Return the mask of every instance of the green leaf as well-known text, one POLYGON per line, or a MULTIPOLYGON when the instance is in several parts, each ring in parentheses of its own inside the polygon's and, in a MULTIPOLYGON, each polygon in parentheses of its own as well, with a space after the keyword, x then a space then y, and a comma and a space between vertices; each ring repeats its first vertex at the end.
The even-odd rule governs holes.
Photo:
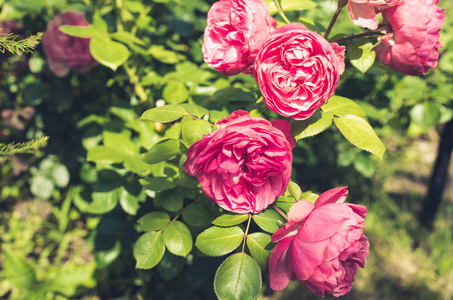
POLYGON ((275 233, 280 227, 284 225, 284 220, 276 211, 271 209, 267 209, 260 213, 261 214, 255 215, 254 214, 253 219, 258 226, 262 229, 270 233, 275 233))
POLYGON ((258 264, 249 256, 243 252, 234 254, 227 258, 220 266, 215 274, 214 287, 215 292, 219 300, 245 300, 256 299, 260 293, 262 282, 261 274, 258 264))
POLYGON ((179 221, 175 221, 166 226, 163 232, 163 236, 165 244, 167 248, 172 254, 185 257, 191 252, 193 246, 193 242, 192 237, 190 231, 187 226, 183 223, 179 221))
POLYGON ((189 96, 189 92, 183 83, 176 81, 170 81, 165 87, 162 95, 165 101, 166 100, 168 103, 173 104, 178 104, 183 102, 187 100, 189 96))
POLYGON ((166 177, 155 177, 151 178, 148 178, 139 180, 140 183, 147 189, 154 191, 161 191, 171 189, 175 187, 176 187, 176 183, 172 182, 170 178, 166 177))
POLYGON ((231 252, 239 246, 243 240, 244 234, 243 230, 237 226, 224 228, 216 226, 209 228, 198 235, 197 239, 195 244, 200 251, 207 255, 212 256, 222 256, 230 252, 231 252))
POLYGON ((188 224, 192 226, 205 226, 209 224, 211 220, 209 213, 205 207, 197 203, 192 203, 183 210, 182 215, 183 220, 188 224))
POLYGON ((363 155, 359 155, 354 161, 354 166, 356 170, 366 178, 370 178, 374 175, 375 171, 375 162, 368 156, 363 155))
POLYGON ((252 233, 247 236, 247 245, 253 257, 261 268, 262 270, 266 270, 268 265, 268 261, 271 251, 270 247, 272 246, 271 240, 271 236, 265 233, 258 232, 256 233, 252 233))
POLYGON ((130 53, 127 47, 120 43, 113 41, 110 38, 94 36, 90 42, 90 51, 94 59, 100 63, 110 68, 114 71, 128 59, 130 53))
POLYGON ((137 157, 126 157, 123 164, 126 169, 132 172, 141 176, 143 176, 150 172, 150 166, 144 162, 141 158, 137 157))
POLYGON ((143 159, 144 162, 148 164, 155 164, 160 162, 165 161, 175 155, 181 153, 180 146, 180 141, 173 139, 164 139, 156 144, 148 151, 143 159))
POLYGON ((56 186, 60 188, 63 188, 67 186, 69 182, 70 177, 69 172, 65 165, 61 164, 58 165, 52 169, 52 177, 56 186))
POLYGON ((294 200, 298 200, 300 199, 302 195, 302 191, 299 185, 291 181, 290 181, 287 188, 288 188, 289 193, 296 199, 294 200))
POLYGON ((136 145, 131 141, 131 131, 124 131, 120 133, 108 131, 103 131, 103 141, 104 145, 110 148, 114 148, 118 152, 125 156, 133 156, 138 154, 138 149, 136 145))
POLYGON ((86 207, 86 212, 96 214, 103 214, 108 212, 114 209, 118 203, 119 189, 114 186, 110 184, 100 183, 95 183, 93 186, 93 193, 91 194, 92 202, 86 207))
POLYGON ((209 113, 210 114, 209 118, 211 122, 216 123, 226 117, 229 116, 229 113, 222 111, 211 110, 209 113))
POLYGON ((309 10, 315 8, 317 5, 317 3, 313 1, 309 0, 281 0, 281 4, 283 11, 287 12, 288 11, 305 10, 309 10))
POLYGON ((281 209, 287 214, 292 206, 296 201, 293 197, 284 196, 280 196, 282 197, 277 198, 276 202, 275 202, 277 207, 281 209))
POLYGON ((93 22, 92 26, 99 32, 103 34, 107 34, 108 32, 108 26, 106 22, 101 18, 99 14, 95 13, 93 16, 93 22))
POLYGON ((440 119, 441 114, 439 107, 436 103, 430 102, 425 102, 420 104, 416 104, 410 112, 411 120, 418 125, 424 128, 428 128, 437 125, 440 119))
POLYGON ((207 121, 199 119, 188 119, 183 122, 182 127, 182 136, 184 140, 188 145, 192 145, 195 141, 197 141, 203 138, 203 135, 210 133, 212 129, 211 123, 207 121))
POLYGON ((122 31, 120 32, 116 32, 109 34, 109 37, 116 40, 126 44, 130 46, 134 46, 134 44, 145 46, 147 44, 141 40, 134 35, 126 31, 122 31))
POLYGON ((212 224, 223 227, 227 227, 236 225, 241 223, 247 220, 249 216, 247 213, 246 215, 240 214, 225 214, 216 218, 212 223, 212 224))
POLYGON ((118 240, 116 240, 112 248, 102 250, 96 249, 95 256, 95 260, 97 265, 98 266, 96 267, 101 269, 106 267, 109 265, 120 255, 122 247, 121 246, 121 242, 118 240))
POLYGON ((332 113, 333 115, 340 116, 348 115, 349 114, 363 117, 367 115, 360 105, 359 105, 350 99, 335 95, 330 98, 326 104, 321 107, 322 113, 332 113))
POLYGON ((54 189, 54 185, 52 181, 46 177, 42 175, 38 175, 32 179, 32 182, 30 188, 31 193, 36 197, 45 200, 49 199, 51 197, 53 189, 54 189))
POLYGON ((124 160, 125 156, 123 155, 114 148, 105 146, 106 145, 103 145, 99 146, 95 146, 89 149, 88 148, 87 161, 89 161, 98 162, 110 164, 123 162, 122 161, 124 160))
POLYGON ((352 115, 346 115, 333 119, 336 125, 345 138, 357 147, 367 151, 376 155, 382 160, 385 150, 385 146, 376 134, 370 124, 364 119, 358 116, 352 115))
POLYGON ((89 38, 100 35, 100 31, 99 33, 93 26, 80 26, 64 25, 59 27, 59 30, 64 33, 69 35, 78 37, 83 38, 89 38))
POLYGON ((321 113, 318 109, 311 117, 305 120, 299 121, 292 119, 290 122, 292 128, 291 133, 295 137, 296 141, 304 138, 314 136, 322 132, 328 128, 332 123, 333 118, 333 114, 329 113, 321 113))
POLYGON ((162 228, 170 222, 170 217, 167 213, 158 211, 157 211, 146 214, 138 220, 139 225, 141 230, 144 231, 160 230, 162 228))
POLYGON ((179 105, 184 108, 188 113, 196 117, 200 118, 204 115, 208 114, 210 112, 206 109, 198 105, 186 103, 181 104, 179 105))
POLYGON ((163 236, 161 232, 150 231, 144 234, 138 239, 133 248, 133 254, 136 261, 136 269, 148 269, 152 268, 159 263, 163 256, 165 251, 165 248, 163 236))
POLYGON ((364 74, 373 64, 375 60, 376 54, 372 47, 374 47, 372 42, 368 42, 370 39, 360 39, 358 40, 354 40, 349 42, 347 48, 347 53, 349 57, 351 64, 364 74))
POLYGON ((184 116, 189 114, 182 106, 178 105, 165 105, 163 106, 154 108, 147 110, 142 114, 141 119, 143 120, 147 120, 165 123, 174 121, 184 116))
POLYGON ((145 202, 146 198, 146 195, 142 187, 135 181, 122 186, 119 189, 119 202, 121 206, 126 213, 130 215, 136 215, 138 210, 140 207, 140 202, 145 202))
POLYGON ((36 281, 36 276, 35 271, 31 265, 23 258, 19 256, 18 252, 13 251, 4 243, 2 244, 3 258, 3 267, 2 265, 3 273, 3 277, 13 286, 19 289, 28 289, 35 285, 36 281))
POLYGON ((172 279, 175 277, 180 273, 184 266, 186 260, 180 256, 176 256, 168 252, 167 251, 157 267, 158 272, 160 276, 163 279, 167 281, 172 279))
POLYGON ((184 199, 182 194, 177 190, 172 189, 174 190, 165 191, 161 192, 157 197, 159 198, 158 200, 166 210, 175 212, 181 210, 183 206, 184 202, 184 199))

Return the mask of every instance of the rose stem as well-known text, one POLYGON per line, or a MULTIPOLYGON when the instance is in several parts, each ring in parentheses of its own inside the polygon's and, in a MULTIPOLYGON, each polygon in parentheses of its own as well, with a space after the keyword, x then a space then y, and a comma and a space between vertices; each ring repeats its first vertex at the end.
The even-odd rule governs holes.
POLYGON ((247 224, 246 231, 244 235, 242 248, 242 252, 244 252, 245 244, 249 228, 251 222, 252 216, 253 215, 249 214, 248 222, 247 224))
POLYGON ((338 39, 331 41, 332 42, 337 42, 337 43, 341 42, 358 38, 363 37, 369 36, 382 35, 382 33, 378 31, 371 31, 369 32, 362 33, 354 35, 353 35, 346 37, 338 39))
POLYGON ((285 212, 284 212, 274 204, 272 205, 274 209, 275 210, 286 220, 288 220, 288 217, 285 212))
POLYGON ((287 24, 291 23, 284 13, 281 6, 280 5, 279 0, 274 0, 275 3, 277 7, 279 15, 282 17, 287 24))
POLYGON ((344 6, 346 6, 348 1, 343 0, 339 0, 338 3, 338 5, 334 15, 331 20, 329 25, 324 35, 324 38, 327 39, 329 34, 335 23, 337 19, 339 14, 344 6))

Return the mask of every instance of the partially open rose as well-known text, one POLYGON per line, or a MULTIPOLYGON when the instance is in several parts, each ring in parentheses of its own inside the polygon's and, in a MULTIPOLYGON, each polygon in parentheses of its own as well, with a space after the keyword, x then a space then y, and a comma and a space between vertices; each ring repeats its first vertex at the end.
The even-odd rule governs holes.
POLYGON ((57 15, 48 23, 47 30, 43 35, 42 40, 42 44, 47 55, 50 70, 58 77, 63 77, 67 75, 71 69, 81 72, 88 71, 91 67, 93 65, 97 63, 90 53, 89 48, 90 38, 83 38, 70 36, 60 31, 59 27, 63 25, 84 26, 89 26, 83 12, 67 11, 57 15))
POLYGON ((344 47, 336 44, 332 45, 325 39, 317 33, 309 31, 305 26, 299 23, 291 23, 277 29, 270 36, 258 54, 255 64, 255 78, 261 90, 264 102, 269 109, 281 115, 299 120, 308 118, 333 95, 339 80, 341 65, 337 56, 341 57, 344 47))
POLYGON ((366 206, 343 203, 348 193, 347 187, 332 189, 320 195, 315 204, 306 200, 296 202, 291 208, 288 215, 288 222, 272 236, 272 242, 278 242, 271 254, 269 259, 270 285, 273 290, 283 290, 291 280, 298 280, 306 287, 321 296, 332 294, 337 297, 346 294, 351 288, 351 284, 359 267, 364 267, 365 259, 368 255, 369 247, 368 239, 364 236, 362 228, 366 214, 366 206))
POLYGON ((441 43, 439 42, 440 30, 444 20, 444 11, 437 6, 439 0, 404 0, 397 5, 382 12, 385 21, 390 25, 390 32, 379 39, 383 42, 375 48, 377 56, 381 63, 389 66, 395 71, 409 75, 423 75, 431 68, 437 66, 438 56, 438 49, 442 47, 441 43))
POLYGON ((396 5, 403 0, 348 0, 348 11, 351 19, 354 24, 360 26, 373 30, 377 29, 379 22, 376 16, 382 10, 384 10, 396 5))
POLYGON ((204 39, 204 44, 202 48, 205 62, 220 72, 225 75, 235 75, 245 71, 254 63, 256 55, 272 31, 276 28, 277 24, 276 20, 269 15, 268 9, 264 1, 260 0, 221 0, 218 2, 214 3, 208 13, 208 25, 205 30, 204 39))
POLYGON ((295 139, 290 135, 291 128, 289 122, 282 120, 268 121, 262 118, 252 117, 248 112, 240 110, 234 112, 228 117, 217 123, 218 130, 206 135, 200 140, 192 144, 187 154, 187 160, 184 165, 184 169, 189 175, 197 177, 206 196, 224 209, 241 214, 250 213, 259 213, 284 193, 289 182, 292 168, 292 150, 295 146, 295 139))

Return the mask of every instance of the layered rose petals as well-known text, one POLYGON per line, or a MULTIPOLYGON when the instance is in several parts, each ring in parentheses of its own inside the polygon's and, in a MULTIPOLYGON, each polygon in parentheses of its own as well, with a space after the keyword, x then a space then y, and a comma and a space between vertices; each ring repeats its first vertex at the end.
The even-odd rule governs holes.
POLYGON ((305 286, 320 296, 331 294, 338 296, 346 294, 351 288, 351 284, 359 267, 363 268, 365 264, 365 259, 368 255, 369 243, 362 230, 366 211, 365 206, 343 203, 347 195, 347 187, 330 190, 322 194, 314 204, 305 200, 296 202, 291 208, 288 217, 288 222, 272 236, 272 242, 278 242, 271 254, 269 259, 270 285, 273 290, 281 290, 286 287, 291 279, 297 279, 305 286))
POLYGON ((67 75, 71 69, 81 72, 88 71, 93 65, 97 63, 90 53, 89 48, 90 38, 83 38, 70 36, 60 31, 59 27, 63 25, 84 26, 89 26, 83 12, 67 11, 56 15, 48 24, 47 29, 42 38, 42 43, 47 56, 50 70, 58 77, 63 77, 67 75))
POLYGON ((192 144, 187 154, 188 159, 184 165, 184 169, 189 175, 197 177, 206 196, 226 210, 241 214, 248 213, 259 213, 284 193, 289 182, 291 173, 292 155, 291 149, 295 147, 295 142, 290 133, 291 128, 288 122, 283 120, 270 121, 260 118, 250 116, 248 112, 239 110, 217 123, 218 130, 207 135, 202 139, 192 144))
POLYGON ((348 0, 348 12, 353 23, 356 25, 373 30, 377 29, 379 22, 376 16, 382 10, 384 10, 396 5, 403 0, 348 0))
POLYGON ((266 4, 261 0, 221 0, 218 2, 214 3, 208 13, 207 25, 204 36, 204 44, 202 48, 205 62, 220 72, 225 75, 235 75, 245 71, 254 63, 256 55, 272 31, 276 28, 277 24, 276 20, 270 16, 266 4))
POLYGON ((336 52, 332 47, 323 37, 316 33, 309 31, 304 25, 297 23, 291 23, 277 29, 271 35, 258 54, 255 64, 255 78, 261 90, 264 102, 270 110, 283 116, 301 120, 309 117, 333 95, 339 80, 340 70, 340 64, 337 56, 337 52, 340 58, 343 48, 335 44, 336 52))
POLYGON ((423 75, 431 68, 436 66, 439 56, 438 49, 442 47, 441 43, 439 42, 440 30, 444 20, 444 11, 437 6, 438 0, 404 0, 397 5, 382 12, 385 21, 389 24, 391 28, 390 32, 379 39, 383 42, 375 48, 377 56, 381 63, 387 65, 395 71, 409 75, 423 75))

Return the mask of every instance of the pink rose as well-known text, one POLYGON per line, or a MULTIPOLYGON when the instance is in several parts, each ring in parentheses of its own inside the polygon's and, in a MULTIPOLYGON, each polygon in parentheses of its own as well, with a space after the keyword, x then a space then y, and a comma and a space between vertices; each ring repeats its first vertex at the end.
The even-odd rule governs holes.
POLYGON ((348 11, 351 19, 354 24, 360 26, 374 30, 378 28, 379 20, 375 17, 380 10, 384 10, 396 5, 403 0, 349 0, 348 7, 348 11))
POLYGON ((269 15, 268 9, 264 1, 260 0, 221 0, 218 2, 214 3, 209 11, 207 20, 208 24, 204 36, 204 44, 202 48, 205 62, 220 72, 225 75, 235 75, 245 71, 254 63, 256 55, 272 31, 276 28, 277 24, 276 20, 269 15))
POLYGON ((339 296, 346 294, 351 288, 351 284, 359 267, 364 267, 365 259, 368 255, 369 243, 362 230, 367 207, 358 205, 343 203, 348 193, 347 187, 332 189, 320 195, 315 204, 305 200, 296 202, 291 208, 288 215, 288 222, 272 236, 272 242, 278 242, 271 254, 269 259, 270 285, 273 290, 281 290, 286 287, 290 279, 297 279, 306 287, 315 293, 321 296, 328 294, 339 296))
MULTIPOLYGON (((339 78, 339 63, 336 53, 331 44, 317 33, 309 31, 305 26, 299 23, 291 23, 277 29, 272 33, 259 52, 256 59, 254 76, 262 92, 264 102, 270 110, 284 116, 300 120, 307 119, 334 94, 339 78)), ((335 47, 343 48, 335 44, 335 47)))
POLYGON ((217 123, 218 130, 206 135, 200 140, 192 144, 187 154, 187 160, 184 165, 184 169, 189 175, 197 177, 206 196, 226 210, 241 214, 250 213, 259 213, 284 193, 289 182, 292 169, 292 150, 295 146, 295 139, 290 135, 291 128, 289 122, 282 120, 269 121, 258 117, 251 117, 247 111, 238 110, 217 123))
POLYGON ((439 43, 440 30, 444 20, 444 11, 437 6, 439 0, 404 0, 398 5, 386 10, 382 13, 385 21, 391 26, 391 32, 379 38, 383 42, 375 48, 377 56, 381 63, 387 65, 395 71, 409 75, 423 75, 432 67, 437 66, 438 56, 438 49, 443 46, 439 43))
POLYGON ((60 31, 59 27, 63 25, 84 26, 89 26, 82 12, 68 11, 59 14, 56 16, 48 23, 47 30, 43 35, 42 44, 47 55, 50 70, 58 77, 63 77, 67 75, 71 69, 81 72, 84 72, 89 70, 91 66, 97 63, 95 59, 91 55, 89 48, 90 38, 83 38, 70 36, 60 31))

